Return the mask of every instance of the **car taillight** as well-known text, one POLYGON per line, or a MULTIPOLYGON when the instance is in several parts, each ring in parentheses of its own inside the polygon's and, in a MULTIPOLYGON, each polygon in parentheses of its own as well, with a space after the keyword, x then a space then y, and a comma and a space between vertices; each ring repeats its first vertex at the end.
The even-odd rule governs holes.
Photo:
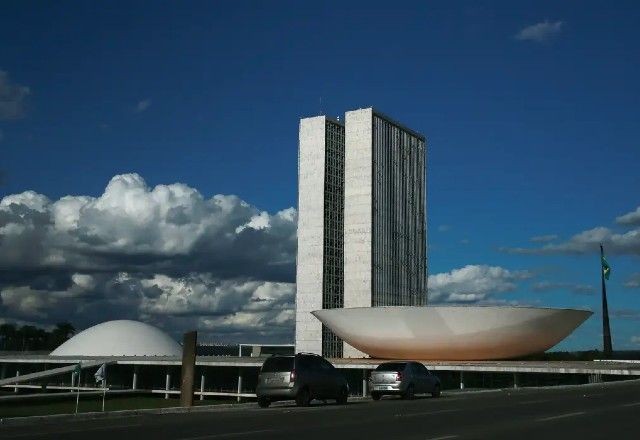
POLYGON ((397 372, 396 375, 396 381, 402 381, 403 377, 403 376, 402 372, 397 372))
POLYGON ((292 382, 294 382, 296 378, 296 371, 294 370, 293 369, 290 373, 290 377, 289 381, 292 382))

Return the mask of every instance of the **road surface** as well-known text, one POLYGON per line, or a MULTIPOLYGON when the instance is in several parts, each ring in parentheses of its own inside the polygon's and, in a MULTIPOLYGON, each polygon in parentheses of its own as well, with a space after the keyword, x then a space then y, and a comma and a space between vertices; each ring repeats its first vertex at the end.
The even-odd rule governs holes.
POLYGON ((97 420, 36 423, 25 426, 0 426, 1 440, 53 439, 78 440, 83 439, 138 440, 157 439, 186 440, 327 439, 331 440, 344 439, 370 440, 377 439, 416 439, 425 440, 480 439, 640 439, 640 380, 599 385, 559 388, 509 390, 504 391, 445 395, 438 399, 423 396, 409 402, 390 397, 378 402, 367 400, 354 401, 344 406, 318 403, 308 408, 297 408, 289 404, 280 405, 267 409, 248 407, 179 414, 152 414, 97 420))

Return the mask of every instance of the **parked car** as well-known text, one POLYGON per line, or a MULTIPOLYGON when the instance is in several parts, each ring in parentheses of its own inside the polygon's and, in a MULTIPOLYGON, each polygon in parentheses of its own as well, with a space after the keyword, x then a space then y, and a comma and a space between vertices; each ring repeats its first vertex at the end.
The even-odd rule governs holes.
POLYGON ((294 399, 298 406, 308 406, 313 399, 325 400, 334 398, 339 405, 347 402, 349 390, 348 383, 341 373, 329 362, 318 354, 300 353, 293 356, 272 356, 264 362, 259 375, 256 393, 260 407, 268 407, 271 403, 276 401, 294 399))
POLYGON ((415 394, 426 393, 430 393, 434 397, 440 397, 441 386, 439 378, 431 373, 424 365, 418 362, 387 362, 379 365, 371 374, 369 381, 372 400, 378 400, 384 395, 399 395, 405 399, 412 399, 415 394))

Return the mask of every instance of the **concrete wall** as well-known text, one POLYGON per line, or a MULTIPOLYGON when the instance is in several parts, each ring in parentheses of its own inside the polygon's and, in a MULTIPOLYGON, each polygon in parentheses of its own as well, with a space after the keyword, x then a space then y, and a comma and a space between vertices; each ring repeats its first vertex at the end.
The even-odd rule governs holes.
POLYGON ((300 120, 298 171, 299 182, 298 197, 298 239, 296 281, 296 323, 295 338, 296 352, 308 352, 322 354, 322 324, 309 312, 322 308, 324 205, 325 136, 325 116, 319 116, 300 120))
MULTIPOLYGON (((344 307, 371 307, 372 243, 372 120, 374 110, 370 108, 347 112, 345 116, 345 184, 344 237, 344 307)), ((364 357, 364 354, 345 343, 344 348, 344 357, 364 357)))

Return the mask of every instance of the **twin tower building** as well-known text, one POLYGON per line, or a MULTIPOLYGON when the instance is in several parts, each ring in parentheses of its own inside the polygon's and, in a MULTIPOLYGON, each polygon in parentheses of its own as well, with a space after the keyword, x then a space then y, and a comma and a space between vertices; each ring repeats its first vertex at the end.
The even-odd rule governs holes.
POLYGON ((362 357, 361 353, 341 340, 310 313, 314 310, 345 307, 412 306, 427 305, 426 235, 425 223, 426 215, 426 145, 424 136, 400 124, 372 108, 366 108, 347 112, 343 122, 323 116, 301 119, 299 133, 298 243, 296 285, 296 351, 316 353, 328 357, 362 357))

